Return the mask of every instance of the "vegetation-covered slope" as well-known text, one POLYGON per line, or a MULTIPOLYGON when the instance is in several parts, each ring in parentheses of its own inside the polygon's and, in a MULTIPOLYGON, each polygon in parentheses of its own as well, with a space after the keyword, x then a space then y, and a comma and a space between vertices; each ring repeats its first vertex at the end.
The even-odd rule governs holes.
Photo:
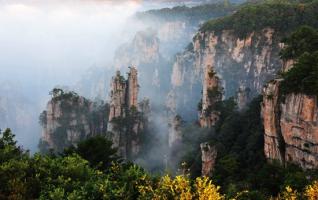
POLYGON ((305 26, 301 28, 296 31, 288 38, 284 41, 287 46, 281 53, 283 59, 291 59, 295 60, 294 67, 289 70, 285 73, 283 73, 283 80, 281 84, 281 89, 283 94, 294 93, 303 93, 309 95, 318 95, 318 31, 310 27, 305 26))
POLYGON ((192 7, 183 6, 179 6, 171 8, 162 8, 164 9, 146 11, 146 12, 137 13, 137 18, 141 19, 152 20, 165 20, 170 21, 185 20, 191 23, 196 23, 201 21, 203 22, 212 18, 224 16, 229 14, 236 10, 238 6, 233 4, 228 4, 218 3, 216 4, 211 4, 203 5, 192 7))
POLYGON ((291 3, 284 1, 270 1, 270 2, 259 4, 249 4, 244 6, 232 15, 222 18, 206 22, 201 28, 201 31, 211 31, 220 32, 223 30, 233 30, 238 36, 243 38, 248 34, 256 30, 260 30, 267 27, 270 27, 280 32, 289 32, 302 25, 307 25, 315 27, 318 27, 318 1, 313 1, 309 3, 291 3))

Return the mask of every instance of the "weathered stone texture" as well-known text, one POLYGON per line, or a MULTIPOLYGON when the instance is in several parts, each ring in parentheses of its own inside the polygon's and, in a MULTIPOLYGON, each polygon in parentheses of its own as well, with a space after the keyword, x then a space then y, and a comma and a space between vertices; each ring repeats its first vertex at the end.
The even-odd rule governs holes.
POLYGON ((118 149, 118 154, 124 158, 131 158, 137 155, 140 151, 140 145, 139 133, 143 130, 145 125, 143 120, 144 112, 148 112, 149 108, 149 102, 143 101, 139 104, 138 101, 138 94, 139 90, 138 79, 138 73, 136 67, 130 67, 127 79, 120 75, 120 72, 118 71, 112 80, 111 86, 110 101, 110 109, 108 130, 114 147, 118 149), (121 121, 127 117, 130 117, 129 123, 121 121))
POLYGON ((192 48, 189 48, 182 53, 177 55, 173 67, 171 79, 172 90, 171 95, 167 98, 168 105, 177 105, 172 108, 184 118, 189 115, 190 111, 195 109, 197 104, 193 99, 200 99, 202 85, 204 85, 206 68, 212 66, 221 80, 221 84, 224 89, 224 98, 240 95, 237 99, 239 105, 241 109, 254 97, 262 92, 263 85, 275 77, 278 71, 282 69, 282 62, 280 59, 279 52, 282 47, 280 34, 270 28, 266 28, 262 30, 248 34, 245 38, 239 38, 232 30, 225 30, 219 33, 212 32, 199 32, 194 38, 192 44, 192 48), (237 94, 241 91, 248 91, 248 94, 237 94))
POLYGON ((210 127, 215 125, 219 118, 219 112, 214 110, 214 107, 216 103, 222 100, 222 87, 220 83, 220 80, 216 74, 216 73, 211 65, 207 67, 206 68, 203 83, 202 105, 202 108, 199 114, 199 120, 201 127, 210 127))
POLYGON ((270 160, 277 160, 282 163, 291 162, 300 165, 302 168, 307 169, 318 168, 318 107, 317 96, 310 96, 303 94, 287 94, 284 98, 280 98, 279 85, 280 80, 276 80, 273 82, 268 84, 264 90, 264 94, 262 106, 262 114, 264 122, 265 133, 264 137, 265 141, 264 148, 265 156, 270 160))
POLYGON ((208 143, 203 143, 201 144, 200 145, 201 150, 202 158, 201 156, 202 162, 202 170, 201 172, 202 176, 207 176, 207 177, 211 176, 215 166, 215 162, 217 157, 217 151, 216 147, 211 145, 208 143))

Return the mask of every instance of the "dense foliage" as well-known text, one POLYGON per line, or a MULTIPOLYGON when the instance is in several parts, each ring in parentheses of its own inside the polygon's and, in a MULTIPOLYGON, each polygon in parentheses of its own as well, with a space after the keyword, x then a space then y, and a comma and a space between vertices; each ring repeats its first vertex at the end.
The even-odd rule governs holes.
MULTIPOLYGON (((114 162, 109 166, 99 171, 94 164, 95 160, 88 159, 92 162, 90 162, 84 159, 76 153, 60 156, 53 155, 49 156, 44 156, 37 154, 32 157, 17 146, 13 135, 10 130, 1 133, 0 142, 0 157, 2 158, 0 164, 0 198, 5 200, 10 199, 18 200, 19 199, 50 199, 54 200, 67 199, 103 199, 107 200, 124 199, 130 200, 139 199, 223 199, 223 196, 218 192, 219 188, 213 184, 208 178, 197 178, 194 182, 185 176, 178 176, 174 178, 167 176, 161 178, 157 177, 152 177, 141 168, 132 164, 121 164, 114 162)), ((111 156, 113 152, 106 152, 99 148, 98 153, 92 144, 99 145, 99 138, 95 138, 83 143, 76 151, 84 155, 82 151, 86 149, 88 151, 94 150, 96 154, 105 153, 111 156)), ((98 169, 101 166, 97 165, 98 169)))
MULTIPOLYGON (((103 199, 108 200, 125 199, 129 200, 140 199, 161 199, 165 200, 172 199, 180 199, 186 200, 197 199, 204 200, 209 199, 214 200, 231 199, 262 199, 261 194, 256 191, 250 191, 244 190, 237 192, 239 188, 229 182, 227 194, 221 193, 221 188, 212 183, 211 179, 204 177, 200 177, 192 179, 185 175, 180 175, 173 178, 167 175, 160 177, 150 175, 143 169, 135 165, 127 163, 120 164, 115 161, 110 165, 103 167, 104 163, 102 162, 96 165, 96 160, 89 158, 86 160, 75 152, 87 156, 87 154, 82 152, 86 149, 89 153, 93 151, 98 155, 105 152, 110 158, 114 152, 107 152, 99 148, 94 148, 94 145, 100 146, 99 138, 89 140, 82 145, 74 152, 62 155, 41 155, 37 154, 31 156, 16 145, 13 135, 9 129, 0 133, 0 199, 7 200, 40 199, 51 200, 60 200, 65 199, 70 200, 103 199)), ((308 180, 303 180, 304 175, 297 171, 289 171, 288 174, 282 173, 281 168, 271 166, 265 166, 266 170, 262 168, 255 176, 262 176, 264 179, 254 180, 256 186, 266 188, 280 184, 279 180, 285 180, 286 185, 293 185, 294 187, 287 186, 283 188, 281 193, 277 199, 304 199, 313 200, 317 198, 318 186, 318 182, 313 182, 310 184, 308 180), (302 193, 295 183, 299 183, 303 181, 301 185, 308 184, 302 193)), ((224 156, 222 162, 223 168, 231 179, 235 176, 234 173, 240 173, 240 168, 236 166, 236 171, 231 158, 224 159, 224 156)), ((106 148, 110 144, 106 143, 106 148)), ((240 163, 237 160, 236 165, 240 163)), ((242 181, 247 179, 243 177, 242 181)))
POLYGON ((283 94, 294 93, 303 93, 309 95, 317 95, 318 97, 318 52, 317 50, 314 54, 305 53, 301 56, 299 58, 297 62, 292 69, 291 69, 286 73, 283 76, 284 79, 281 85, 281 90, 283 94))
POLYGON ((94 167, 101 170, 104 170, 110 167, 113 162, 120 162, 119 158, 116 154, 118 150, 112 147, 112 142, 107 139, 104 137, 99 135, 99 136, 92 137, 85 140, 79 142, 76 147, 72 146, 64 150, 64 156, 69 155, 71 155, 75 153, 79 155, 83 158, 87 160, 88 160, 92 167, 94 167))
POLYGON ((302 25, 307 25, 315 27, 318 27, 318 1, 310 1, 310 3, 290 3, 290 1, 270 1, 260 4, 248 4, 240 9, 232 15, 221 18, 215 20, 211 20, 207 22, 201 27, 201 31, 211 31, 220 32, 224 30, 233 30, 233 32, 242 38, 248 34, 256 30, 261 30, 265 28, 270 27, 279 32, 284 33, 289 32, 294 30, 298 27, 302 25))
MULTIPOLYGON (((187 167, 190 171, 192 177, 199 176, 201 172, 200 143, 209 141, 210 145, 215 146, 218 152, 215 168, 213 172, 212 178, 217 184, 221 186, 221 192, 225 193, 229 197, 234 198, 241 191, 249 191, 241 193, 241 199, 268 199, 272 196, 276 196, 281 192, 285 191, 287 186, 302 192, 310 182, 317 179, 317 172, 311 171, 304 171, 297 166, 289 165, 285 167, 275 163, 267 163, 265 157, 263 150, 264 141, 263 136, 264 132, 261 117, 261 109, 260 104, 263 98, 260 96, 252 101, 248 106, 246 110, 238 111, 232 98, 218 103, 217 110, 221 112, 220 119, 215 128, 209 130, 200 128, 195 125, 185 126, 183 129, 183 147, 178 151, 183 152, 183 156, 180 162, 185 162, 187 167)), ((305 199, 302 194, 297 193, 298 196, 305 199)))
POLYGON ((283 42, 285 44, 285 48, 281 51, 281 58, 285 60, 292 59, 296 59, 306 52, 309 53, 313 53, 318 50, 318 31, 311 27, 307 26, 302 26, 291 34, 291 35, 284 39, 283 42))
POLYGON ((296 93, 303 93, 309 95, 318 95, 318 31, 312 28, 304 26, 300 28, 284 41, 287 46, 281 53, 283 59, 292 59, 296 62, 293 67, 285 73, 282 74, 284 80, 282 82, 280 87, 283 94, 296 93))
POLYGON ((183 6, 179 6, 171 8, 165 8, 157 10, 152 10, 140 13, 137 14, 137 18, 149 20, 166 20, 170 21, 183 20, 187 21, 191 23, 205 21, 209 19, 223 16, 227 15, 231 13, 236 9, 237 9, 237 6, 233 4, 221 3, 216 3, 218 4, 213 4, 203 5, 192 7, 183 6))

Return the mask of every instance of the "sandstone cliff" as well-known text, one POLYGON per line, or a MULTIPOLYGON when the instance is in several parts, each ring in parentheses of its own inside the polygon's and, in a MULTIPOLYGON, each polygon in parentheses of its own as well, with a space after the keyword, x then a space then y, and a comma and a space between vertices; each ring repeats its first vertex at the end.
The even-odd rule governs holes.
POLYGON ((217 156, 217 150, 215 146, 212 146, 208 143, 202 143, 201 145, 200 143, 201 153, 202 166, 201 175, 203 176, 207 176, 207 177, 211 176, 214 169, 217 156))
POLYGON ((136 157, 140 151, 142 143, 140 142, 142 134, 146 125, 147 118, 147 114, 149 111, 149 101, 142 101, 140 104, 138 101, 139 90, 137 69, 134 67, 130 67, 127 80, 123 76, 122 77, 119 70, 113 78, 111 83, 110 102, 110 112, 108 117, 109 121, 108 130, 114 147, 118 149, 118 154, 126 159, 132 159, 136 157))
POLYGON ((318 167, 318 105, 317 96, 310 96, 302 94, 289 94, 282 99, 280 97, 279 84, 281 80, 276 80, 273 82, 268 84, 264 89, 264 94, 262 108, 262 113, 264 121, 264 127, 265 131, 264 140, 265 140, 264 149, 266 157, 271 160, 277 160, 282 163, 291 162, 299 165, 303 168, 310 169, 318 167))
POLYGON ((222 89, 219 78, 216 74, 212 66, 207 66, 204 73, 203 86, 202 96, 202 100, 200 105, 199 118, 199 122, 202 128, 203 127, 210 127, 215 125, 219 118, 219 112, 215 110, 216 103, 222 100, 222 89))
POLYGON ((200 93, 201 89, 204 84, 205 73, 207 66, 211 66, 215 71, 221 80, 221 84, 224 89, 224 97, 227 98, 233 96, 237 96, 238 103, 242 109, 256 94, 261 93, 263 85, 268 81, 274 78, 275 74, 282 68, 282 63, 279 57, 279 52, 282 47, 280 42, 281 35, 271 28, 265 28, 249 33, 246 37, 241 39, 232 30, 225 30, 219 33, 211 31, 204 31, 200 32, 194 37, 193 41, 186 51, 177 55, 173 67, 173 71, 171 78, 172 89, 170 92, 170 96, 174 97, 174 100, 168 99, 171 105, 176 105, 176 107, 171 109, 176 111, 181 114, 186 116, 191 112, 195 111, 197 102, 193 99, 200 99, 200 93))

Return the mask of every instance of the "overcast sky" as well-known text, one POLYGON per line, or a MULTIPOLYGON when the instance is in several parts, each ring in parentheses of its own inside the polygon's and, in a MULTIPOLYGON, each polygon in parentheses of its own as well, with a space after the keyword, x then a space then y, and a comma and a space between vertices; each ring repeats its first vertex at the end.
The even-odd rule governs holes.
POLYGON ((10 0, 8 1, 0 1, 0 76, 1 79, 14 75, 20 79, 31 78, 41 78, 38 76, 48 76, 57 80, 67 82, 64 78, 72 79, 75 74, 80 74, 87 68, 93 65, 107 65, 112 59, 114 51, 117 47, 130 33, 124 31, 125 24, 128 17, 134 14, 140 5, 134 1, 124 1, 120 3, 112 1, 86 1, 88 0, 66 1, 31 0, 21 1, 10 0), (57 73, 62 69, 64 73, 57 73))

